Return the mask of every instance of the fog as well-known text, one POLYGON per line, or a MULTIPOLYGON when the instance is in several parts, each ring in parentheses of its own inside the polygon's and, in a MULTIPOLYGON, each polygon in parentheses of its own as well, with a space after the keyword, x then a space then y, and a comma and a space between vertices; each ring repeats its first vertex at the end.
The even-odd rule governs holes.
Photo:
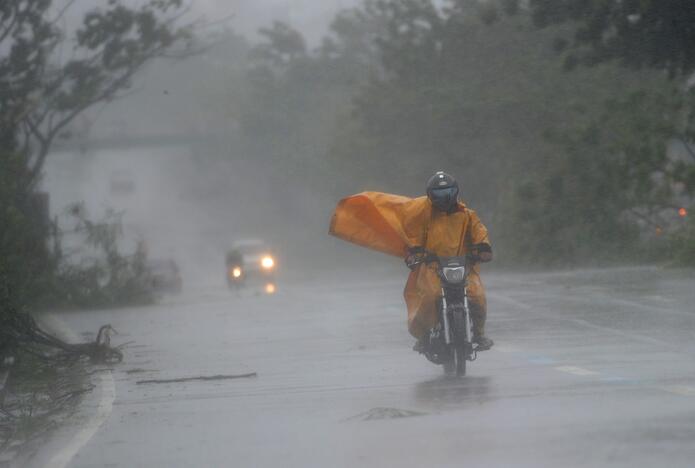
POLYGON ((301 30, 311 44, 316 45, 327 30, 330 22, 337 11, 360 4, 360 0, 212 0, 201 0, 192 5, 194 11, 211 18, 229 18, 229 24, 237 31, 249 37, 255 37, 258 29, 266 26, 275 21, 281 21, 289 23, 301 30))
MULTIPOLYGON (((652 224, 657 223, 660 231, 675 232, 680 226, 674 210, 605 208, 607 218, 617 220, 607 243, 577 223, 560 228, 578 239, 569 253, 556 234, 541 227, 543 221, 525 216, 555 171, 569 171, 568 181, 580 172, 549 161, 564 148, 547 136, 561 128, 574 111, 570 96, 598 109, 605 98, 619 91, 621 81, 659 83, 659 76, 643 70, 630 74, 611 68, 601 71, 603 78, 588 68, 563 76, 557 74, 555 58, 535 45, 553 39, 545 30, 531 32, 516 18, 488 26, 476 22, 480 11, 473 7, 456 14, 439 4, 438 16, 458 14, 470 21, 470 35, 464 27, 453 51, 440 57, 451 72, 438 78, 431 74, 438 65, 424 64, 403 69, 387 61, 376 37, 389 33, 378 13, 353 13, 359 1, 223 1, 194 2, 182 21, 203 21, 199 39, 209 45, 190 57, 177 60, 157 59, 139 71, 123 98, 93 106, 71 123, 67 138, 56 145, 56 155, 48 158, 44 180, 53 216, 62 214, 68 204, 84 200, 95 218, 109 207, 123 212, 127 238, 143 240, 152 256, 175 258, 194 280, 219 274, 221 259, 236 239, 265 238, 292 267, 292 271, 372 261, 396 266, 397 261, 343 243, 325 235, 334 206, 341 197, 364 190, 386 191, 411 196, 422 196, 427 178, 437 170, 447 170, 459 179, 462 200, 480 213, 505 264, 540 257, 550 265, 620 261, 634 254, 623 250, 628 229, 634 239, 654 237, 652 224), (296 50, 283 49, 290 39, 271 26, 278 21, 291 27, 308 44, 296 50), (132 178, 132 193, 111 193, 113 178, 132 178), (427 89, 440 81, 440 91, 461 104, 454 109, 427 89), (604 244, 610 258, 591 253, 604 244), (648 210, 655 220, 645 218, 648 210)), ((565 198, 568 212, 593 205, 587 194, 601 191, 580 191, 565 198)), ((683 185, 672 185, 677 202, 687 206, 689 198, 683 185)), ((672 142, 664 143, 674 162, 688 156, 672 142)), ((70 17, 78 18, 89 6, 78 2, 70 17)), ((407 48, 394 55, 409 65, 407 48)))
MULTIPOLYGON (((268 160, 249 153, 248 142, 239 142, 238 101, 229 101, 226 110, 215 102, 234 94, 248 68, 246 57, 248 47, 259 38, 256 31, 277 21, 287 22, 300 31, 313 48, 326 33, 332 18, 340 9, 357 3, 344 0, 332 2, 266 0, 226 2, 219 1, 195 2, 188 16, 208 23, 224 17, 224 26, 233 30, 237 42, 221 42, 210 51, 183 61, 156 60, 137 77, 126 97, 88 111, 75 121, 70 130, 75 138, 58 145, 59 150, 48 159, 42 186, 51 194, 51 215, 65 218, 67 206, 83 200, 94 219, 99 219, 109 208, 123 214, 124 230, 123 247, 131 250, 137 240, 144 240, 150 257, 175 259, 182 267, 189 284, 219 283, 224 280, 223 258, 236 240, 251 238, 265 239, 292 268, 286 272, 297 274, 304 266, 337 265, 340 260, 331 253, 342 252, 345 258, 355 260, 355 251, 326 235, 335 199, 328 194, 315 191, 309 174, 298 171, 288 176, 286 163, 275 168, 268 160), (133 190, 123 194, 112 190, 114 179, 127 178, 133 185, 133 190)), ((70 13, 74 19, 90 7, 79 3, 70 13)), ((376 255, 362 252, 356 256, 366 262, 376 255)))
MULTIPOLYGON (((103 466, 403 467, 438 466, 628 467, 693 465, 695 295, 695 136, 691 15, 651 2, 569 2, 567 12, 545 2, 502 0, 197 0, 161 11, 163 1, 119 0, 50 2, 46 39, 23 31, 3 35, 3 24, 19 10, 0 10, 0 52, 11 50, 34 65, 0 54, 0 140, 0 201, 10 208, 0 211, 0 313, 16 326, 20 310, 36 311, 40 325, 84 353, 55 360, 80 375, 81 391, 31 393, 21 380, 12 424, 33 413, 35 401, 70 401, 69 410, 46 411, 49 430, 17 457, 18 466, 84 467, 103 466), (654 25, 670 24, 676 33, 645 34, 654 25), (117 212, 111 231, 99 223, 117 212), (87 12, 94 12, 84 29, 76 33, 87 12), (82 203, 86 219, 69 209, 82 203), (123 361, 102 358, 116 349, 123 361), (115 252, 107 243, 118 233, 115 252), (34 54, 23 52, 29 37, 34 54)), ((54 342, 43 339, 19 365, 53 357, 42 348, 54 342)), ((0 388, 0 436, 23 433, 5 429, 4 389, 0 388)), ((0 354, 21 341, 0 329, 0 354)))

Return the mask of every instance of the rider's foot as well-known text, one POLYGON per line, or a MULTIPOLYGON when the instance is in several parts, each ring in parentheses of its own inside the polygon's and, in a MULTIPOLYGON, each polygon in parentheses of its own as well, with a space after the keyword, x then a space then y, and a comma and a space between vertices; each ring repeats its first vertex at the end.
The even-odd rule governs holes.
POLYGON ((425 356, 430 361, 436 364, 441 364, 444 354, 444 350, 442 349, 438 329, 433 329, 428 333, 427 333, 419 339, 412 349, 425 356))
POLYGON ((489 350, 494 344, 493 340, 483 335, 479 335, 481 336, 476 336, 473 341, 477 346, 476 350, 478 351, 482 351, 489 350))
POLYGON ((413 350, 421 354, 423 354, 428 351, 429 347, 429 344, 428 335, 417 340, 414 346, 413 345, 413 350))

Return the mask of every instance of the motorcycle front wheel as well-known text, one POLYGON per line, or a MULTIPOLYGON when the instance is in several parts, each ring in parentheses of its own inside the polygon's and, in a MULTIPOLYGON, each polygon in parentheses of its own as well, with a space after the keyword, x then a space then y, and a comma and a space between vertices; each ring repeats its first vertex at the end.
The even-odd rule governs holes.
POLYGON ((465 376, 466 372, 466 364, 467 358, 464 347, 452 346, 451 353, 447 360, 443 362, 444 373, 449 376, 465 376))
POLYGON ((453 313, 453 328, 455 339, 455 344, 452 351, 454 371, 457 376, 465 376, 466 372, 466 364, 468 357, 468 345, 467 338, 468 334, 466 329, 467 324, 464 310, 458 310, 453 313))

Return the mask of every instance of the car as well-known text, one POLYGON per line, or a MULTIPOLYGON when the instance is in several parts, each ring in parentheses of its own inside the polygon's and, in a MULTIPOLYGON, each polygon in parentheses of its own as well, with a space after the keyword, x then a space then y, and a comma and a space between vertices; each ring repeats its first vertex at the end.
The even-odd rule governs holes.
POLYGON ((148 286, 151 291, 155 293, 179 293, 182 289, 182 279, 178 265, 173 259, 153 259, 147 261, 145 267, 146 267, 148 286))
POLYGON ((231 288, 238 288, 251 283, 257 283, 262 285, 265 292, 269 294, 275 293, 276 289, 275 276, 277 268, 277 261, 273 250, 263 241, 259 239, 246 239, 235 242, 227 253, 225 260, 227 284, 231 288))

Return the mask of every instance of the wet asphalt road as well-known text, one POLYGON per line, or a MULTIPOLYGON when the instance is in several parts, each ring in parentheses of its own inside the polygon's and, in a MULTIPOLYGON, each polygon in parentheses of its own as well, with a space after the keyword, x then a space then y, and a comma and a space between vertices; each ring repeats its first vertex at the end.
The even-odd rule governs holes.
POLYGON ((331 274, 329 278, 285 282, 275 296, 236 295, 219 286, 196 290, 149 308, 63 314, 62 320, 86 337, 104 323, 111 323, 121 333, 114 342, 134 341, 126 349, 126 360, 114 369, 116 396, 110 417, 70 463, 69 467, 471 467, 695 466, 695 273, 691 271, 663 271, 652 268, 549 274, 488 274, 489 333, 498 345, 469 366, 469 375, 462 379, 445 379, 441 370, 410 350, 413 343, 405 328, 405 313, 401 295, 404 277, 384 280, 384 272, 331 274), (258 372, 258 377, 238 380, 137 385, 138 380, 258 372))

